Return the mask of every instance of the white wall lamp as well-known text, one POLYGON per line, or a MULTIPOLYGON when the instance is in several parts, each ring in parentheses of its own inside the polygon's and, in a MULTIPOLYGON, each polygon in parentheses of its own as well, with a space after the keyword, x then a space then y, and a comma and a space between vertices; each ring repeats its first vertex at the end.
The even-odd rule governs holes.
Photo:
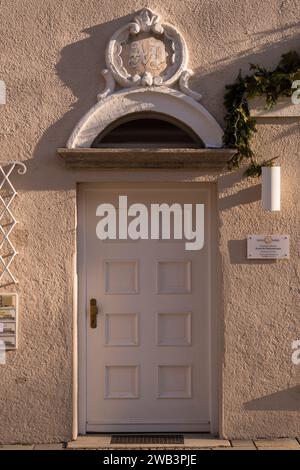
POLYGON ((0 80, 0 105, 5 105, 6 103, 6 86, 4 81, 0 80))
POLYGON ((262 206, 264 210, 269 211, 280 211, 281 197, 281 181, 280 166, 267 166, 262 168, 262 206))

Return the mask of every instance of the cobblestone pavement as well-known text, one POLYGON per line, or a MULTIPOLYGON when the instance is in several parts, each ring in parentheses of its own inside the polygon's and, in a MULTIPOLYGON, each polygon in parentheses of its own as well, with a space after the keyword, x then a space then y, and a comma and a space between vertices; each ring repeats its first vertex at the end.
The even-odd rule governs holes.
POLYGON ((31 444, 22 444, 0 445, 0 450, 215 450, 294 450, 300 450, 300 438, 288 439, 267 439, 245 440, 229 440, 210 437, 203 437, 203 435, 193 434, 188 434, 184 436, 184 444, 176 445, 172 444, 168 445, 164 444, 163 445, 135 444, 114 445, 110 444, 111 435, 101 435, 79 436, 77 440, 65 443, 31 444))

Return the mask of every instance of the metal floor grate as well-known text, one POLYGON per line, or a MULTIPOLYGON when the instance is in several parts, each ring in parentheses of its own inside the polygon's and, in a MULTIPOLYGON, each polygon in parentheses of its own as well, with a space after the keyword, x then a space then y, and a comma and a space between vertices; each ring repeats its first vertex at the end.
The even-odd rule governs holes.
POLYGON ((160 434, 162 435, 156 434, 115 434, 117 435, 112 435, 110 444, 184 444, 184 436, 181 434, 160 434))

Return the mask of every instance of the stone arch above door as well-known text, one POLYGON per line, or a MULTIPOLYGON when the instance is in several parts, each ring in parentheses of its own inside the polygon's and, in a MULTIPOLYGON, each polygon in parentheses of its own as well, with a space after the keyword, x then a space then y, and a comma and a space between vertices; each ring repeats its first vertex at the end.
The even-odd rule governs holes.
POLYGON ((222 147, 222 142, 223 130, 211 114, 199 103, 189 96, 177 90, 167 87, 162 86, 158 87, 136 87, 122 90, 106 97, 89 110, 86 114, 79 122, 72 133, 67 143, 67 147, 72 149, 79 148, 90 148, 94 140, 104 129, 115 121, 129 114, 144 112, 153 112, 162 113, 176 119, 191 128, 199 137, 204 143, 207 148, 218 148, 222 147))
POLYGON ((68 140, 66 148, 58 149, 59 156, 63 158, 68 168, 87 169, 159 168, 170 169, 195 168, 224 169, 237 150, 223 148, 223 130, 206 108, 200 104, 201 94, 189 88, 189 79, 194 73, 188 67, 188 49, 183 37, 176 27, 163 21, 149 9, 144 9, 132 15, 131 20, 126 23, 113 34, 108 42, 105 56, 106 68, 101 71, 105 81, 105 88, 97 96, 97 102, 79 121, 68 140), (188 129, 194 134, 199 145, 193 148, 188 146, 177 147, 170 144, 163 147, 151 148, 150 144, 141 148, 135 145, 119 148, 113 144, 93 149, 95 139, 119 121, 129 116, 144 116, 148 113, 160 115, 188 129))
POLYGON ((126 23, 113 34, 108 42, 105 56, 106 68, 101 71, 106 83, 105 89, 97 95, 98 102, 78 123, 68 141, 67 145, 68 149, 85 148, 90 148, 94 140, 104 129, 115 121, 129 114, 151 112, 162 113, 176 119, 193 130, 207 148, 222 148, 222 141, 223 131, 211 114, 198 102, 202 95, 189 89, 189 78, 193 75, 193 71, 188 68, 188 50, 184 38, 175 26, 165 22, 156 14, 149 9, 145 8, 133 15, 130 21, 126 23), (176 85, 178 88, 170 88, 176 85))

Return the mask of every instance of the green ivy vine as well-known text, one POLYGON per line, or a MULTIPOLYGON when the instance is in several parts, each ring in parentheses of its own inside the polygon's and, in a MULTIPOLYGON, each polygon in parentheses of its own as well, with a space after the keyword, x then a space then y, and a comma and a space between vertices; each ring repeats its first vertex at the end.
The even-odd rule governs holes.
POLYGON ((262 166, 272 166, 276 157, 269 160, 259 161, 255 155, 251 147, 251 139, 257 130, 256 121, 254 117, 250 116, 248 100, 255 97, 265 96, 266 100, 266 108, 269 109, 276 103, 279 97, 289 97, 293 94, 292 83, 296 80, 300 80, 300 58, 297 52, 291 51, 282 55, 279 64, 274 70, 270 71, 257 65, 251 64, 250 69, 252 73, 243 77, 240 71, 235 82, 226 86, 226 92, 224 98, 224 103, 226 110, 226 117, 225 115, 226 126, 223 139, 224 146, 230 148, 235 148, 237 151, 229 163, 230 169, 239 168, 244 161, 249 161, 249 166, 245 172, 245 176, 260 176, 262 166))

